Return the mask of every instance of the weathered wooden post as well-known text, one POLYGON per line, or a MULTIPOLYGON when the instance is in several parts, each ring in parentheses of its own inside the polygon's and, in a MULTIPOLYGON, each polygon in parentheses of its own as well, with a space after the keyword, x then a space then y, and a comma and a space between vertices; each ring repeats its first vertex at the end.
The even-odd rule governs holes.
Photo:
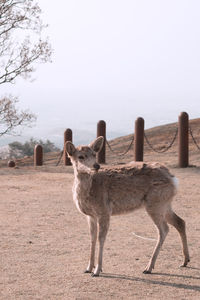
POLYGON ((68 129, 65 130, 64 135, 64 164, 65 166, 69 166, 72 165, 70 159, 67 154, 66 151, 66 142, 68 141, 72 142, 72 130, 68 128, 68 129))
POLYGON ((178 149, 179 161, 178 163, 180 168, 184 168, 188 167, 189 163, 189 139, 188 135, 189 129, 189 117, 187 113, 186 112, 182 112, 179 116, 178 129, 178 149))
POLYGON ((134 151, 134 160, 137 161, 143 161, 144 143, 144 119, 140 117, 135 121, 135 128, 134 151))
POLYGON ((101 150, 97 155, 97 162, 100 163, 105 163, 106 161, 106 122, 102 120, 100 120, 97 125, 97 137, 102 136, 104 137, 104 142, 103 146, 101 150))
POLYGON ((43 147, 41 145, 37 144, 36 146, 35 144, 34 151, 34 166, 42 166, 43 164, 43 147))

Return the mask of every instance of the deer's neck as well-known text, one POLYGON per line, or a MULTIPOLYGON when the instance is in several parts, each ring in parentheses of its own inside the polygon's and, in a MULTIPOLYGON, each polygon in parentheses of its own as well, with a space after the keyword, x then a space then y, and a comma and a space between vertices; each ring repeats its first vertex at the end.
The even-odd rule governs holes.
POLYGON ((76 169, 74 176, 75 174, 74 187, 78 193, 82 191, 85 191, 85 193, 89 193, 90 189, 91 189, 92 181, 92 174, 87 172, 78 172, 76 169))

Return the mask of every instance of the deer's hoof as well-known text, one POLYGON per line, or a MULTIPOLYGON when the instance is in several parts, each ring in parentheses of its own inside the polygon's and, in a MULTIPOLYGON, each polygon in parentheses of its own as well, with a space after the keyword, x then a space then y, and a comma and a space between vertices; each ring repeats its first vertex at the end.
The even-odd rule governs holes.
POLYGON ((91 271, 87 270, 85 270, 84 273, 93 273, 91 271))
POLYGON ((91 276, 94 277, 99 277, 99 274, 91 273, 91 276))
POLYGON ((188 259, 185 259, 184 263, 179 267, 186 267, 189 262, 190 262, 190 258, 186 258, 188 259))
POLYGON ((144 270, 143 273, 146 274, 151 274, 151 271, 149 270, 144 270))

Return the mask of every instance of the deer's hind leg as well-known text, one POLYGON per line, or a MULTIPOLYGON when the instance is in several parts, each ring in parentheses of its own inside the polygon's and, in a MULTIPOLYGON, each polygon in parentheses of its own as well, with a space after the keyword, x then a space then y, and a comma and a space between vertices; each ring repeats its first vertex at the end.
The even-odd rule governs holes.
POLYGON ((88 266, 85 272, 86 273, 92 273, 93 270, 95 266, 94 267, 95 259, 95 250, 97 238, 97 220, 95 218, 88 216, 88 221, 90 233, 91 238, 90 253, 90 257, 88 266))
POLYGON ((188 248, 186 232, 185 227, 185 221, 175 214, 172 209, 169 209, 166 215, 166 218, 167 222, 176 228, 180 235, 182 243, 184 257, 184 261, 182 266, 185 267, 186 267, 189 261, 190 261, 188 248))
POLYGON ((161 213, 163 212, 155 212, 151 207, 151 209, 146 208, 148 213, 152 219, 157 228, 158 232, 158 240, 154 250, 151 258, 143 273, 148 274, 149 274, 153 271, 151 270, 154 269, 156 260, 161 248, 168 233, 169 229, 169 228, 166 221, 165 222, 165 218, 164 214, 161 213))

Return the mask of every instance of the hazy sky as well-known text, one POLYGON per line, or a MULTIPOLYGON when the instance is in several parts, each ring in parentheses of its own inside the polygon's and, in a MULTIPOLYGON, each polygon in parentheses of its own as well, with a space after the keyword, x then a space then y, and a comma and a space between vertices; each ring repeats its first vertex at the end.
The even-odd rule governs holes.
MULTIPOLYGON (((108 132, 129 133, 133 131, 135 119, 139 116, 145 117, 146 127, 151 127, 170 122, 175 122, 181 111, 187 111, 192 119, 200 116, 199 104, 200 98, 200 0, 195 0, 102 0, 61 0, 57 1, 37 0, 43 11, 43 20, 50 25, 46 31, 54 50, 51 64, 38 65, 36 72, 32 75, 36 80, 32 83, 20 79, 13 85, 1 85, 1 94, 11 93, 18 96, 22 107, 27 108, 38 115, 37 125, 32 132, 43 137, 46 131, 51 134, 59 132, 60 128, 67 128, 96 131, 96 122, 101 119, 106 120, 108 132)), ((25 130, 24 134, 30 131, 25 130)))

